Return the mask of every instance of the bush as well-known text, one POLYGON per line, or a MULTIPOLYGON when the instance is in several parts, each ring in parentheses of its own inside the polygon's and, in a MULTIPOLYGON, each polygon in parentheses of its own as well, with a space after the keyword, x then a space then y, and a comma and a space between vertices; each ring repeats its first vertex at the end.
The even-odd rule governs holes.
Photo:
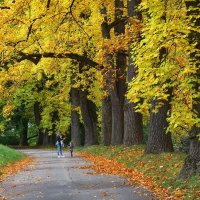
POLYGON ((13 135, 15 134, 11 135, 13 134, 4 134, 0 135, 0 143, 4 145, 19 145, 20 141, 20 139, 18 135, 13 135))

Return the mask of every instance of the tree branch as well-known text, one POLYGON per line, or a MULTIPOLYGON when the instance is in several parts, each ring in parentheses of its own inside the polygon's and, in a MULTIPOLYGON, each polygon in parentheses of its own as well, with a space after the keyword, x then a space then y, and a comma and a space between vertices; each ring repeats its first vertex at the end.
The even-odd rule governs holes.
POLYGON ((9 62, 5 63, 4 64, 5 67, 10 61, 20 62, 24 60, 28 60, 32 62, 36 65, 38 64, 42 57, 47 58, 68 58, 84 64, 92 67, 99 67, 101 70, 103 67, 103 66, 89 58, 84 55, 80 55, 75 53, 57 53, 59 54, 52 52, 48 52, 40 54, 41 53, 32 53, 32 54, 20 52, 16 57, 11 58, 9 62))
POLYGON ((51 0, 48 0, 47 3, 47 9, 51 8, 50 7, 51 0))
POLYGON ((0 6, 0 9, 4 10, 9 9, 11 8, 7 6, 0 6))
POLYGON ((38 134, 27 138, 27 140, 29 140, 38 136, 38 134))
POLYGON ((128 18, 129 17, 123 17, 123 18, 116 20, 113 22, 109 24, 108 25, 109 30, 110 30, 117 25, 117 24, 126 22, 128 18))

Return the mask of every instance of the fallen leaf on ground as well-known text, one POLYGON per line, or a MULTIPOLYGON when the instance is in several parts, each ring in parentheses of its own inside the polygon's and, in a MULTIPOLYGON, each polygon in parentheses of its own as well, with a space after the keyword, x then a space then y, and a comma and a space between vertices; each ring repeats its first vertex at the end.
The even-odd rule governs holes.
POLYGON ((102 192, 102 196, 107 196, 108 195, 107 192, 102 192))
POLYGON ((130 185, 135 186, 136 184, 148 189, 148 191, 149 191, 156 195, 159 199, 160 200, 179 200, 183 199, 184 192, 180 190, 174 192, 174 193, 170 190, 164 188, 156 184, 151 178, 145 177, 142 173, 135 169, 131 169, 126 167, 122 164, 113 159, 113 160, 100 156, 96 156, 89 154, 83 153, 79 153, 79 155, 92 162, 94 164, 92 165, 78 167, 76 168, 85 169, 90 169, 94 170, 93 174, 111 174, 121 176, 125 176, 127 179, 127 185, 130 185))
POLYGON ((0 177, 0 182, 4 181, 7 177, 15 174, 19 171, 24 168, 28 165, 33 162, 34 159, 30 157, 28 157, 26 158, 21 160, 16 162, 17 163, 12 163, 2 168, 1 171, 2 175, 0 177))

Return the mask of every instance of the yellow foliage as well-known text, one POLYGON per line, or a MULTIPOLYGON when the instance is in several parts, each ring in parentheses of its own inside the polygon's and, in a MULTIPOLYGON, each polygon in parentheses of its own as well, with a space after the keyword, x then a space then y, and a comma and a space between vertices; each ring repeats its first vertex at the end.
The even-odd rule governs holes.
POLYGON ((168 131, 175 133, 187 133, 193 125, 199 125, 196 119, 197 117, 193 108, 193 104, 199 93, 195 88, 195 82, 198 82, 196 75, 198 69, 197 60, 191 60, 191 53, 200 53, 199 49, 196 49, 194 44, 191 44, 188 38, 190 33, 194 26, 189 19, 187 15, 187 10, 185 1, 180 2, 172 1, 159 1, 155 0, 151 1, 143 0, 140 6, 140 9, 143 13, 143 22, 141 34, 141 40, 133 42, 134 51, 133 52, 134 59, 138 67, 138 71, 137 77, 133 79, 129 86, 129 90, 127 96, 132 102, 138 102, 138 110, 144 114, 146 113, 151 106, 151 99, 166 100, 170 94, 172 98, 171 103, 172 107, 168 117, 169 124, 168 131), (172 90, 172 95, 167 91, 170 89, 172 90))
MULTIPOLYGON (((129 47, 133 48, 133 60, 138 67, 136 76, 129 85, 127 96, 130 101, 137 103, 137 109, 147 117, 152 99, 165 100, 171 95, 171 103, 172 107, 168 117, 169 125, 168 130, 177 133, 181 128, 186 132, 194 125, 200 126, 197 116, 193 109, 194 100, 200 96, 199 88, 194 88, 194 83, 200 82, 196 76, 198 68, 199 61, 191 58, 191 53, 198 55, 200 54, 194 43, 189 42, 188 37, 192 31, 200 32, 187 15, 186 1, 173 1, 143 0, 139 8, 143 15, 142 22, 133 18, 128 19, 125 34, 116 36, 112 27, 110 31, 111 39, 103 39, 101 25, 106 15, 109 25, 115 20, 115 8, 114 1, 106 0, 98 0, 94 1, 82 0, 73 1, 67 0, 51 1, 49 6, 46 1, 36 0, 19 0, 14 2, 6 0, 1 4, 10 8, 6 10, 0 9, 0 69, 0 92, 1 98, 9 102, 4 109, 4 116, 10 116, 14 107, 25 101, 26 107, 30 109, 36 101, 40 102, 43 109, 42 116, 42 123, 44 128, 52 127, 52 113, 57 110, 61 122, 56 122, 57 128, 63 131, 69 127, 71 106, 69 93, 72 87, 87 89, 89 93, 88 98, 94 102, 100 110, 101 100, 106 96, 106 92, 102 89, 106 81, 102 74, 106 74, 109 70, 113 70, 111 79, 115 79, 115 70, 105 62, 106 55, 111 55, 113 59, 118 52, 127 53, 129 47), (72 54, 77 55, 83 55, 92 60, 105 65, 104 71, 88 67, 82 59, 81 67, 78 62, 71 61, 66 55, 72 54), (99 10, 105 6, 108 12, 102 15, 99 10), (46 58, 45 53, 52 53, 54 58, 46 58), (23 56, 27 56, 27 60, 20 60, 23 56), (170 88, 173 94, 167 93, 170 88), (31 59, 27 55, 32 55, 31 59), (43 56, 38 59, 38 55, 43 56)), ((127 14, 125 1, 124 14, 127 14)))

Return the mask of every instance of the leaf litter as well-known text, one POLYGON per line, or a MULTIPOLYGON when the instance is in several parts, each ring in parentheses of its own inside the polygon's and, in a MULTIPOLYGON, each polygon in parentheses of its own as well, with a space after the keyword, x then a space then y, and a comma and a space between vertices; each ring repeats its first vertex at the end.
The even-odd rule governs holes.
POLYGON ((133 186, 140 186, 145 188, 154 195, 150 196, 150 199, 155 199, 154 193, 156 195, 159 200, 179 200, 183 199, 184 194, 184 190, 182 190, 178 188, 174 191, 162 187, 155 183, 151 178, 147 177, 144 176, 144 174, 135 169, 128 168, 123 164, 116 161, 116 159, 109 159, 102 156, 93 155, 85 153, 79 152, 79 155, 88 160, 92 163, 92 165, 84 166, 77 167, 77 168, 82 169, 91 169, 94 171, 88 173, 93 174, 110 174, 115 175, 122 176, 126 177, 126 181, 124 182, 126 185, 133 186))

